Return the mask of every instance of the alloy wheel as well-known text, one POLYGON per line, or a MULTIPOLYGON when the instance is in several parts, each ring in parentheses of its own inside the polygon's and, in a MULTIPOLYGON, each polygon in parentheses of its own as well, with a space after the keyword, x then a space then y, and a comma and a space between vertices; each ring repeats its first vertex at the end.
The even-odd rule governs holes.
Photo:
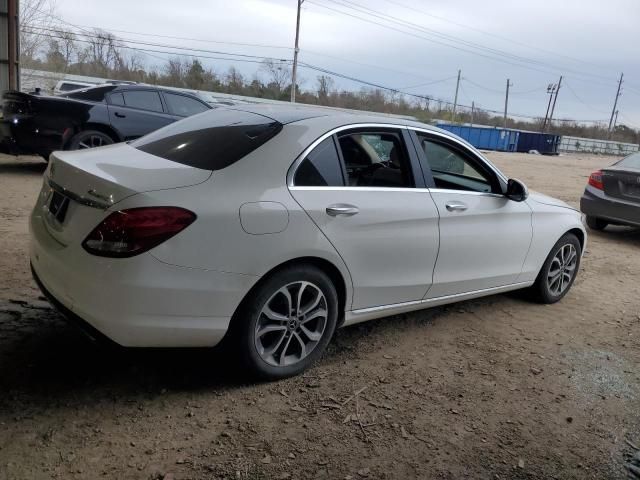
POLYGON ((559 296, 567 290, 571 283, 576 272, 576 267, 578 258, 576 249, 574 245, 569 243, 559 248, 551 262, 547 276, 547 285, 552 295, 559 296))
POLYGON ((275 292, 267 301, 260 312, 254 333, 254 341, 255 347, 262 360, 270 365, 280 367, 293 365, 303 360, 314 350, 324 335, 328 320, 328 305, 324 294, 318 286, 308 281, 299 281, 285 285, 275 292))
POLYGON ((78 149, 85 149, 98 147, 106 145, 113 142, 107 142, 104 137, 97 135, 89 135, 81 140, 78 144, 78 149))

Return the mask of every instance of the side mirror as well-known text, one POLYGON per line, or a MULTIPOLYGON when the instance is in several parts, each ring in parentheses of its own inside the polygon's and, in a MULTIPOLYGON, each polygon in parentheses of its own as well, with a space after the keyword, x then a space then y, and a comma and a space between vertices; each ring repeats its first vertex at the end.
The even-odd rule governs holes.
POLYGON ((520 202, 525 201, 528 197, 529 194, 528 189, 525 184, 520 181, 516 179, 509 179, 507 187, 506 197, 513 201, 520 202))

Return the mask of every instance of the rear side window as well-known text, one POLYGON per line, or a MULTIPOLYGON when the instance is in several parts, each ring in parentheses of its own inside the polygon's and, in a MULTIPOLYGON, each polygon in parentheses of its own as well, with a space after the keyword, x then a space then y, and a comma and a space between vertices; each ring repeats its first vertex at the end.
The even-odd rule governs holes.
POLYGON ((108 86, 104 86, 94 87, 82 90, 74 91, 73 92, 61 95, 63 97, 81 100, 96 102, 104 102, 105 95, 117 87, 114 85, 110 85, 108 86))
POLYGON ((294 182, 295 186, 343 186, 344 183, 340 161, 334 142, 333 137, 329 137, 320 143, 301 163, 295 173, 294 182))
POLYGON ((124 100, 126 107, 136 108, 158 112, 163 112, 162 104, 159 93, 154 91, 136 90, 138 91, 127 91, 123 92, 124 100))
POLYGON ((206 105, 199 101, 186 96, 164 92, 164 96, 169 108, 170 112, 176 115, 187 117, 202 112, 209 109, 206 105))
POLYGON ((206 170, 220 170, 236 162, 269 141, 282 130, 282 124, 264 116, 240 111, 217 109, 201 115, 190 117, 155 131, 131 143, 132 146, 147 153, 179 163, 206 170))

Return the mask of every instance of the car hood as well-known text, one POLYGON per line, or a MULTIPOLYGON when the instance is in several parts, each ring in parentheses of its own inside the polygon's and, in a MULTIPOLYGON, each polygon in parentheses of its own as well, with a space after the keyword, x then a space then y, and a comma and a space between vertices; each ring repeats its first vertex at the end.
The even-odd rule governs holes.
POLYGON ((530 191, 529 195, 528 200, 536 203, 564 208, 565 208, 577 211, 577 209, 571 206, 563 201, 535 191, 530 191))

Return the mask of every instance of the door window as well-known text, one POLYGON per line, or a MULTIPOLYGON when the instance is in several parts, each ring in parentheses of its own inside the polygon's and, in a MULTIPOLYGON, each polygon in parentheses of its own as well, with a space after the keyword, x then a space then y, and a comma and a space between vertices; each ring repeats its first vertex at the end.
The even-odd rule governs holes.
POLYGON ((170 110, 173 114, 186 117, 208 110, 209 108, 200 101, 181 95, 164 92, 164 96, 170 110))
POLYGON ((295 186, 343 186, 344 182, 339 157, 335 145, 333 137, 329 137, 320 143, 302 162, 295 173, 294 182, 295 186))
POLYGON ((392 132, 358 132, 339 135, 339 146, 347 171, 347 186, 376 187, 399 187, 410 188, 415 187, 407 154, 400 133, 392 132))
POLYGON ((118 105, 123 106, 125 105, 123 93, 114 93, 109 96, 110 103, 114 105, 118 105))
POLYGON ((125 105, 128 107, 141 109, 159 112, 163 112, 162 103, 158 92, 142 90, 136 90, 134 91, 127 91, 123 92, 125 105))
POLYGON ((431 170, 436 188, 490 193, 494 191, 495 176, 484 168, 476 161, 461 151, 443 142, 438 141, 420 133, 416 132, 427 161, 426 168, 431 170))

